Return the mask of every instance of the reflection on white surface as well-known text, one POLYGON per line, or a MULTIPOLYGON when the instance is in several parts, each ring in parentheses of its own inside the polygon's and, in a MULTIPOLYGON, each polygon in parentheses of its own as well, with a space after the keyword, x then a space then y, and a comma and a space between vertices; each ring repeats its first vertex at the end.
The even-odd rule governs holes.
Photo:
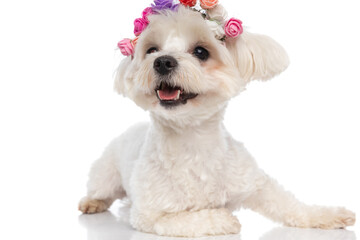
MULTIPOLYGON (((187 239, 185 238, 178 238, 158 236, 156 235, 139 232, 133 229, 128 222, 129 212, 129 208, 125 206, 119 207, 111 207, 111 211, 107 211, 103 213, 88 215, 79 215, 79 221, 82 226, 86 228, 87 232, 87 240, 164 240, 172 240, 187 239)), ((306 229, 282 227, 277 227, 263 235, 259 240, 357 240, 354 232, 346 230, 330 230, 310 229, 306 229)), ((196 238, 203 240, 241 240, 241 235, 227 235, 225 236, 196 238)), ((259 229, 255 229, 256 232, 259 229)))
POLYGON ((157 236, 157 235, 141 233, 142 232, 137 232, 132 236, 131 240, 190 240, 188 239, 195 240, 239 240, 241 239, 240 235, 233 235, 215 236, 210 237, 192 238, 187 238, 171 237, 157 236))
POLYGON ((264 234, 259 240, 356 240, 355 232, 350 231, 341 229, 337 230, 333 230, 311 229, 291 228, 287 227, 278 227, 264 234))
POLYGON ((79 220, 80 224, 86 228, 87 232, 87 240, 100 240, 105 239, 103 240, 122 239, 130 239, 133 232, 135 232, 129 224, 123 221, 117 217, 109 211, 105 211, 107 212, 89 215, 83 215, 79 216, 79 220))

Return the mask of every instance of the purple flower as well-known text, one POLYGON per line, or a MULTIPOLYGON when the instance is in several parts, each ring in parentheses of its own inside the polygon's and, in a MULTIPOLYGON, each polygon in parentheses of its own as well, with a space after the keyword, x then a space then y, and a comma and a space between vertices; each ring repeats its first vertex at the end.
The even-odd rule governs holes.
POLYGON ((174 0, 154 0, 154 4, 151 4, 152 7, 154 11, 158 11, 168 9, 173 10, 177 10, 178 4, 174 4, 173 1, 174 0))
POLYGON ((179 4, 174 4, 170 9, 173 11, 177 11, 179 6, 181 5, 179 4))

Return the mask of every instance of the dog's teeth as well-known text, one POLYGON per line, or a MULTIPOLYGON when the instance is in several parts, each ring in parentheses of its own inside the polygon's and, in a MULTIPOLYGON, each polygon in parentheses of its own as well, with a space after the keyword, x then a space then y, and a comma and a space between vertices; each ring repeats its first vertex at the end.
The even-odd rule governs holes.
POLYGON ((162 100, 160 96, 160 90, 157 90, 157 94, 160 99, 162 100))
POLYGON ((181 91, 179 90, 178 90, 176 98, 173 100, 178 100, 180 96, 181 91))
MULTIPOLYGON (((175 101, 179 99, 181 94, 181 90, 177 90, 177 94, 175 98, 171 99, 166 99, 165 97, 165 100, 170 100, 175 101)), ((163 90, 157 90, 156 93, 158 97, 160 100, 164 100, 161 96, 161 91, 163 90)))

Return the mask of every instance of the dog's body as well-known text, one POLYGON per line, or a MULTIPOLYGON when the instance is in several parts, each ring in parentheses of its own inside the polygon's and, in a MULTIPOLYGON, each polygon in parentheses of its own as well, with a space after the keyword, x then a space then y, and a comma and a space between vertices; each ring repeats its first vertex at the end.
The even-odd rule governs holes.
POLYGON ((250 208, 278 222, 295 227, 342 228, 354 224, 355 214, 343 208, 331 208, 305 205, 297 200, 260 169, 242 144, 233 139, 222 124, 222 120, 228 100, 238 94, 244 87, 247 82, 253 79, 268 79, 283 71, 289 65, 285 51, 269 37, 245 33, 237 39, 230 39, 224 44, 215 39, 200 15, 181 6, 177 12, 165 12, 151 17, 149 27, 142 33, 133 58, 127 57, 120 66, 115 84, 117 91, 133 100, 141 107, 151 112, 151 123, 136 125, 112 142, 99 160, 95 162, 92 168, 88 185, 88 195, 80 203, 79 209, 87 214, 105 211, 114 200, 128 197, 132 203, 130 221, 133 227, 142 231, 170 236, 185 236, 189 237, 222 234, 238 233, 240 228, 239 220, 230 213, 241 207, 250 208), (204 47, 209 54, 204 59, 204 47))

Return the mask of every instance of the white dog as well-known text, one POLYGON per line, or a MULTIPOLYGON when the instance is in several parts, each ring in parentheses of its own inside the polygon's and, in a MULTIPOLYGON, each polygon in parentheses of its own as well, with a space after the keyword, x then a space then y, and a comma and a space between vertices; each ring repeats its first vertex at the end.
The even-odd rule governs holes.
POLYGON ((162 8, 161 3, 173 0, 156 0, 153 8, 143 12, 144 26, 135 26, 141 33, 137 41, 130 41, 131 45, 121 45, 123 54, 130 55, 121 62, 115 81, 115 89, 121 94, 133 100, 137 105, 150 112, 151 122, 133 126, 108 146, 102 157, 93 164, 89 177, 87 196, 80 201, 79 208, 83 213, 96 213, 104 211, 117 199, 129 198, 131 202, 130 222, 133 227, 140 231, 169 236, 197 237, 209 235, 234 234, 240 232, 240 222, 231 212, 243 207, 252 209, 275 221, 292 227, 334 229, 354 225, 356 214, 344 208, 309 206, 302 203, 261 170, 241 143, 233 139, 222 123, 225 109, 229 100, 239 94, 247 83, 254 79, 267 80, 284 71, 289 63, 287 55, 283 48, 269 37, 242 31, 241 21, 232 18, 234 25, 226 19, 226 13, 220 5, 206 7, 206 1, 201 1, 202 6, 207 12, 195 5, 196 11, 188 6, 195 0, 183 1, 181 6, 173 5, 162 8))

